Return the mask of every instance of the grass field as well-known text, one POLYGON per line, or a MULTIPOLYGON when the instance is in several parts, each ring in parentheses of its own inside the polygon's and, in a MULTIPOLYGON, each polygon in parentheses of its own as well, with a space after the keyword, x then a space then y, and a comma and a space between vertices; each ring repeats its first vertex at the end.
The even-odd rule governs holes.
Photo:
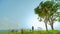
POLYGON ((44 30, 40 31, 30 31, 18 32, 0 32, 0 34, 60 34, 60 30, 53 30, 55 31, 49 30, 48 32, 44 30))

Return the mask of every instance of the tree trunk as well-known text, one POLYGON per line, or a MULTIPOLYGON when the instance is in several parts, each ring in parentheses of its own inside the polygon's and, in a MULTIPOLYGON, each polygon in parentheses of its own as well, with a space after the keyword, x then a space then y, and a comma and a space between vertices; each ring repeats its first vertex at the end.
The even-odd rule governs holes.
POLYGON ((51 29, 54 30, 53 26, 53 22, 51 25, 51 29))
POLYGON ((46 31, 48 31, 47 24, 48 23, 45 23, 46 31))
POLYGON ((54 30, 53 26, 54 20, 52 15, 51 19, 51 23, 50 26, 51 24, 51 29, 54 30))
POLYGON ((47 24, 47 16, 44 20, 46 29, 46 31, 48 31, 47 24))

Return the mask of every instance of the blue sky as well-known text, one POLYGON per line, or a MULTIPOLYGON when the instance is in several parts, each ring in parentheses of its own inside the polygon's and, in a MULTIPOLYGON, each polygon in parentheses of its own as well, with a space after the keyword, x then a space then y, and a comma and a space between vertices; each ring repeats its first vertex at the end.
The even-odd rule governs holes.
MULTIPOLYGON (((37 16, 34 12, 34 8, 37 6, 38 6, 41 1, 46 1, 44 0, 0 0, 0 29, 15 29, 26 28, 30 28, 30 30, 33 25, 35 28, 40 27, 43 29, 45 29, 44 23, 42 21, 41 23, 37 20, 37 16)), ((56 30, 57 29, 59 28, 56 26, 60 26, 56 24, 57 25, 54 25, 56 30), (57 27, 57 28, 56 29, 56 27, 57 27)), ((50 30, 50 26, 48 26, 49 28, 50 30)))

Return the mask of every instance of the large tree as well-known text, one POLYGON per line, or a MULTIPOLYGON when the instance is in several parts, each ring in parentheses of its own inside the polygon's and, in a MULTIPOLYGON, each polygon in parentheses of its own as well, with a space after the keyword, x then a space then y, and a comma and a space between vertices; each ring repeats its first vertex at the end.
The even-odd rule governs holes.
POLYGON ((48 12, 50 8, 51 10, 53 3, 54 2, 47 1, 45 2, 41 2, 37 8, 35 8, 35 13, 38 14, 40 21, 42 18, 42 21, 44 21, 46 29, 46 31, 47 29, 48 31, 47 26, 48 19, 50 15, 49 16, 50 12, 48 12))
POLYGON ((48 30, 47 27, 47 20, 45 15, 47 14, 43 12, 43 9, 39 9, 39 5, 36 9, 35 7, 35 13, 39 15, 38 16, 39 21, 44 21, 46 29, 47 30, 48 30))
POLYGON ((56 19, 60 17, 59 15, 60 15, 60 12, 56 11, 60 9, 60 5, 59 2, 56 1, 53 1, 54 3, 51 9, 50 9, 50 15, 51 15, 49 18, 49 24, 50 24, 52 30, 54 30, 53 25, 56 21, 59 21, 59 19, 56 19), (52 14, 52 15, 51 14, 52 14))
POLYGON ((55 13, 56 14, 59 7, 59 5, 52 1, 47 1, 45 2, 41 2, 38 7, 35 8, 35 14, 37 14, 38 15, 40 20, 44 21, 46 27, 46 31, 47 29, 48 31, 47 26, 48 21, 50 25, 53 31, 53 28, 54 30, 53 25, 54 21, 56 20, 55 15, 56 17, 55 13))

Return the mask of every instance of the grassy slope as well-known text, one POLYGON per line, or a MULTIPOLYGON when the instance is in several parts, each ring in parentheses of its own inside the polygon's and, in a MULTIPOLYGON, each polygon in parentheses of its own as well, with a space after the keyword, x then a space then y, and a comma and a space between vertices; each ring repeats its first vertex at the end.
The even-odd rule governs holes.
MULTIPOLYGON (((29 31, 24 31, 24 33, 22 34, 58 34, 56 33, 60 32, 60 30, 53 30, 55 31, 50 30, 47 32, 44 30, 40 31, 31 31, 27 32, 29 31)), ((21 32, 0 32, 0 34, 21 34, 21 32)))

